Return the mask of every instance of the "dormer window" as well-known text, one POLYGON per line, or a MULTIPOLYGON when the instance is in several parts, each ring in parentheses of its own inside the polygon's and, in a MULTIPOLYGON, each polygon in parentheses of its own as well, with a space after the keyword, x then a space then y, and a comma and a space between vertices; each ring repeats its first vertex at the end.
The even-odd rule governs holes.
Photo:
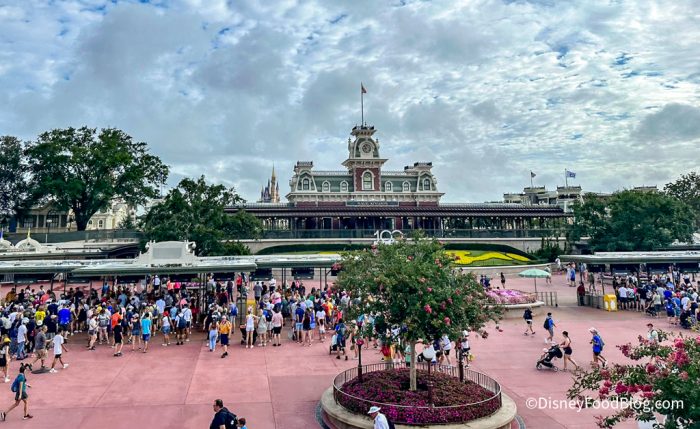
POLYGON ((372 190, 373 188, 373 179, 372 174, 368 171, 363 174, 363 184, 362 189, 365 190, 372 190))
POLYGON ((410 184, 406 181, 404 181, 403 184, 403 192, 410 192, 410 184))
POLYGON ((425 191, 430 191, 431 189, 431 183, 430 179, 427 179, 427 178, 423 180, 423 187, 425 191))
POLYGON ((386 182, 385 185, 385 191, 387 192, 391 192, 393 191, 392 184, 391 182, 386 182))
POLYGON ((322 185, 322 191, 325 193, 330 192, 330 183, 328 181, 324 181, 322 185))
POLYGON ((348 192, 348 183, 344 181, 342 183, 341 181, 340 188, 341 192, 348 192))
POLYGON ((310 181, 308 178, 304 178, 302 181, 302 190, 306 190, 305 191, 310 189, 310 181))

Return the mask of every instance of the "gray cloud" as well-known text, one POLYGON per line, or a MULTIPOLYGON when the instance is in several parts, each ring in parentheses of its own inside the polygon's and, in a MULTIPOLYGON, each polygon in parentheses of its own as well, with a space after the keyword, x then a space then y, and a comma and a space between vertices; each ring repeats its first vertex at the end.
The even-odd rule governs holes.
POLYGON ((294 161, 312 158, 320 169, 337 169, 346 156, 345 145, 351 127, 359 122, 359 81, 366 85, 365 118, 376 127, 388 169, 398 169, 417 160, 433 161, 446 201, 494 200, 529 183, 529 170, 539 173, 535 181, 552 187, 562 183, 564 167, 577 172, 577 184, 599 191, 672 180, 681 171, 693 168, 700 128, 698 62, 700 46, 686 42, 700 39, 700 29, 694 21, 700 6, 692 0, 683 0, 652 10, 645 1, 573 4, 569 2, 485 0, 477 5, 441 0, 433 2, 413 1, 381 5, 366 0, 341 4, 325 2, 229 2, 225 0, 190 0, 148 3, 99 0, 69 0, 51 3, 33 0, 0 7, 0 132, 28 139, 49 128, 84 125, 118 127, 149 143, 153 151, 174 167, 171 183, 184 176, 206 176, 236 187, 249 199, 255 199, 274 162, 284 194, 294 161), (658 168, 651 173, 637 166, 653 159, 658 168))

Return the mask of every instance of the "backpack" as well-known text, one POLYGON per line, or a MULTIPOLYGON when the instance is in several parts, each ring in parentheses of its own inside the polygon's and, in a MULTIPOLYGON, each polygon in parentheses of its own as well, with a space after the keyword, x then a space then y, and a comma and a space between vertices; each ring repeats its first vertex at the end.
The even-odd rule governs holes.
POLYGON ((545 319, 543 327, 545 328, 543 329, 549 329, 550 325, 550 319, 548 318, 546 319, 545 319))
POLYGON ((103 317, 99 319, 99 327, 103 327, 104 328, 109 326, 110 319, 103 317))
POLYGON ((264 310, 265 318, 269 323, 272 319, 272 313, 268 310, 264 310))
POLYGON ((238 420, 237 416, 226 408, 223 408, 222 411, 224 413, 224 417, 225 421, 224 420, 225 428, 228 429, 237 429, 238 427, 238 420))
POLYGON ((178 329, 185 329, 187 325, 185 320, 184 315, 180 314, 177 317, 177 325, 178 329))
POLYGON ((389 418, 385 416, 388 426, 389 429, 396 429, 395 425, 394 424, 389 418))
POLYGON ((20 383, 19 380, 19 375, 18 375, 13 382, 11 386, 11 391, 15 393, 17 393, 19 390, 20 383))

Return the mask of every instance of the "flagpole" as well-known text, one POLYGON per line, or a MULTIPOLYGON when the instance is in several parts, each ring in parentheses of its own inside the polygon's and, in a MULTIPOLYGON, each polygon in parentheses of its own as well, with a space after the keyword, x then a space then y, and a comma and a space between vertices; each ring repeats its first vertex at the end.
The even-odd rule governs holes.
POLYGON ((362 83, 361 84, 361 126, 364 126, 364 114, 363 101, 363 97, 364 93, 362 83))
POLYGON ((532 171, 530 172, 531 180, 531 189, 534 188, 533 182, 533 178, 532 171))
POLYGON ((566 169, 565 170, 565 187, 568 188, 568 173, 566 169))

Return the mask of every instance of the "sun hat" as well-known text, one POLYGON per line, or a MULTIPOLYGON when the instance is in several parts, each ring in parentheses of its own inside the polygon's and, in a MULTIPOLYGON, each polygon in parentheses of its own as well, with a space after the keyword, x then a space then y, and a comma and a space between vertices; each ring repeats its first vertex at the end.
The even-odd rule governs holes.
POLYGON ((372 414, 380 411, 380 408, 376 406, 371 406, 368 412, 368 414, 372 414))
POLYGON ((8 338, 4 338, 3 342, 5 343, 9 343, 12 341, 8 338))
POLYGON ((589 332, 594 333, 592 332, 597 332, 596 328, 592 327, 590 329, 589 327, 589 332))

